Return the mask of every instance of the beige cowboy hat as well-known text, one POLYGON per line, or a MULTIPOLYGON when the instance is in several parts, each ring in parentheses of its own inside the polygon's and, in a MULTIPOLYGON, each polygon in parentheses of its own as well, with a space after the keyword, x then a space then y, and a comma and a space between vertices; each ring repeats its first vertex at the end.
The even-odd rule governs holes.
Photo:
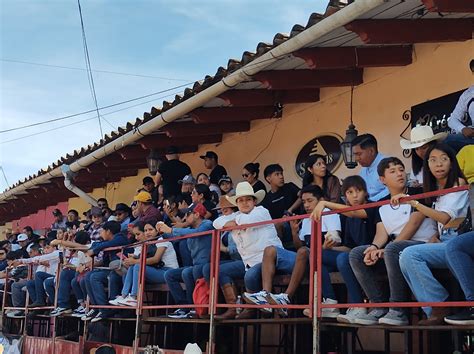
POLYGON ((402 138, 400 140, 400 146, 404 149, 414 149, 422 146, 432 141, 442 141, 447 137, 448 133, 446 132, 442 132, 435 134, 430 126, 424 125, 418 125, 411 129, 410 136, 410 140, 402 138))
POLYGON ((258 204, 264 199, 265 195, 265 191, 261 190, 254 192, 253 187, 247 182, 241 182, 239 183, 238 183, 236 188, 235 195, 233 196, 226 196, 227 200, 234 205, 237 205, 237 199, 244 196, 251 196, 255 198, 256 200, 256 204, 258 204))

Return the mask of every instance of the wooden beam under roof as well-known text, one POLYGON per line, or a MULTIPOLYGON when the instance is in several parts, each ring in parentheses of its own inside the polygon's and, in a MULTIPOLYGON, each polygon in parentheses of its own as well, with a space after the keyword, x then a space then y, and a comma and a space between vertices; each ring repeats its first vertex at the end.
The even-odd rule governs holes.
POLYGON ((320 93, 318 88, 312 88, 314 89, 294 90, 272 90, 260 89, 238 90, 230 90, 225 92, 218 97, 222 99, 229 105, 242 107, 251 106, 269 106, 274 105, 277 103, 285 104, 300 103, 310 103, 319 101, 320 93))
POLYGON ((422 0, 423 3, 427 10, 431 12, 442 12, 447 13, 445 12, 458 13, 474 13, 474 1, 470 0, 422 0))
POLYGON ((257 106, 255 107, 221 107, 199 108, 194 110, 189 113, 194 122, 201 124, 208 123, 215 123, 228 124, 229 122, 248 121, 259 119, 266 119, 274 117, 275 113, 275 106, 257 106))
POLYGON ((193 147, 202 144, 207 144, 218 143, 222 141, 222 134, 208 135, 207 136, 193 137, 170 138, 162 133, 158 135, 149 135, 144 137, 137 142, 147 149, 165 149, 170 146, 177 146, 180 151, 183 151, 183 147, 193 147))
POLYGON ((187 122, 174 122, 169 124, 162 128, 168 137, 186 137, 199 136, 212 135, 226 133, 241 132, 245 132, 250 130, 250 122, 246 121, 242 122, 232 122, 224 124, 196 124, 191 121, 187 122))
POLYGON ((293 53, 294 56, 304 59, 307 66, 312 69, 358 68, 373 67, 402 66, 407 65, 412 63, 412 45, 406 45, 404 46, 351 47, 326 47, 304 48, 293 53))
POLYGON ((316 88, 323 87, 332 87, 358 85, 363 82, 363 70, 359 68, 353 69, 339 69, 317 70, 285 70, 263 71, 254 75, 254 80, 260 81, 267 89, 279 89, 283 90, 316 88))
POLYGON ((403 19, 381 19, 379 20, 367 19, 365 20, 356 20, 346 25, 345 28, 356 33, 364 43, 371 44, 403 44, 424 43, 462 41, 472 39, 473 19, 417 19, 413 20, 403 19))

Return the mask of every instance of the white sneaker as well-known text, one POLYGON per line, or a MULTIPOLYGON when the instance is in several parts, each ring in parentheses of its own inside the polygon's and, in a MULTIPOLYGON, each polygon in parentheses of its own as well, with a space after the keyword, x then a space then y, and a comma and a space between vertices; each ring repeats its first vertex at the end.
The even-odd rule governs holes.
POLYGON ((124 298, 122 295, 117 296, 115 299, 112 300, 109 300, 109 304, 116 306, 117 306, 121 305, 121 301, 125 300, 125 296, 124 298))
MULTIPOLYGON (((339 308, 322 308, 322 318, 337 318, 337 317, 340 313, 340 312, 339 308)), ((333 305, 338 303, 338 301, 333 299, 328 298, 324 298, 322 304, 327 305, 333 305)))
POLYGON ((355 323, 354 320, 362 315, 366 315, 368 313, 367 312, 366 308, 363 308, 355 307, 353 308, 348 308, 346 312, 346 314, 341 314, 337 316, 337 321, 341 323, 351 323, 349 324, 355 323))
POLYGON ((122 300, 118 300, 118 303, 122 305, 131 306, 137 306, 137 299, 130 295, 129 295, 125 298, 120 299, 122 300))
MULTIPOLYGON (((264 290, 261 291, 256 293, 252 293, 244 292, 243 296, 242 296, 245 301, 250 304, 260 305, 260 306, 269 304, 266 298, 268 294, 268 292, 264 290)), ((267 308, 261 307, 263 308, 259 308, 262 312, 272 313, 272 309, 271 308, 267 308)))
POLYGON ((386 315, 388 311, 387 309, 381 308, 375 308, 370 311, 370 312, 366 314, 362 314, 355 318, 354 323, 364 325, 375 325, 379 323, 379 319, 386 315))
MULTIPOLYGON (((272 304, 273 305, 288 305, 291 303, 287 294, 285 293, 275 294, 271 293, 267 293, 266 300, 267 298, 268 303, 272 304)), ((288 317, 288 309, 286 308, 278 308, 277 311, 281 317, 288 317)))

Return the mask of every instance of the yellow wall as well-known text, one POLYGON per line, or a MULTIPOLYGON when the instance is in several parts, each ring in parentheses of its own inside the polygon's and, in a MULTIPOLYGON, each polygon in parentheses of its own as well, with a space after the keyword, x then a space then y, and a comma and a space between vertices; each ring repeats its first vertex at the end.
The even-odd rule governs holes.
MULTIPOLYGON (((369 132, 375 135, 379 142, 379 150, 386 155, 402 156, 399 144, 399 135, 408 123, 401 118, 402 113, 414 105, 464 88, 474 83, 474 76, 469 69, 469 62, 474 56, 474 40, 460 43, 422 44, 414 46, 413 64, 405 67, 373 68, 364 70, 364 83, 354 89, 353 120, 360 134, 369 132)), ((321 90, 321 99, 318 103, 288 105, 284 107, 283 118, 276 120, 262 120, 252 122, 252 130, 247 133, 226 134, 221 144, 202 145, 197 153, 182 155, 181 159, 190 165, 194 174, 205 170, 198 156, 207 150, 215 150, 219 155, 221 161, 235 181, 241 180, 241 168, 246 162, 256 161, 260 162, 262 169, 268 164, 278 162, 285 168, 285 180, 297 182, 298 186, 301 182, 294 169, 295 159, 302 146, 318 134, 330 132, 344 136, 349 120, 350 87, 341 88, 325 88, 321 90)), ((146 170, 142 170, 138 176, 125 178, 119 183, 107 186, 107 197, 112 207, 118 202, 131 202, 134 193, 141 184, 141 180, 146 174, 146 170)), ((70 207, 82 211, 88 208, 79 198, 69 199, 70 207)), ((335 174, 342 178, 358 171, 348 170, 342 164, 335 174)), ((95 189, 93 195, 97 197, 104 196, 104 189, 95 189)))

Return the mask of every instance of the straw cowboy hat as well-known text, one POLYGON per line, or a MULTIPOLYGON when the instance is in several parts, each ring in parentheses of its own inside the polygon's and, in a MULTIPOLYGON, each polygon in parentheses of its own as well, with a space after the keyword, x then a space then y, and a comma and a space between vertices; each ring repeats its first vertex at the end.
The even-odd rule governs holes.
POLYGON ((212 209, 214 210, 218 210, 226 208, 235 208, 236 206, 228 201, 228 200, 225 195, 219 197, 219 202, 215 208, 212 209))
POLYGON ((400 146, 404 149, 414 149, 422 146, 432 141, 442 141, 447 137, 448 133, 446 132, 442 132, 435 134, 430 126, 424 125, 420 125, 413 127, 410 133, 410 140, 402 138, 400 140, 400 146))
POLYGON ((261 190, 254 192, 253 187, 247 182, 241 182, 239 183, 238 183, 236 188, 236 192, 234 196, 226 196, 227 200, 234 205, 237 205, 237 199, 244 196, 251 196, 255 198, 256 200, 256 204, 258 204, 264 199, 265 195, 265 191, 261 190))

